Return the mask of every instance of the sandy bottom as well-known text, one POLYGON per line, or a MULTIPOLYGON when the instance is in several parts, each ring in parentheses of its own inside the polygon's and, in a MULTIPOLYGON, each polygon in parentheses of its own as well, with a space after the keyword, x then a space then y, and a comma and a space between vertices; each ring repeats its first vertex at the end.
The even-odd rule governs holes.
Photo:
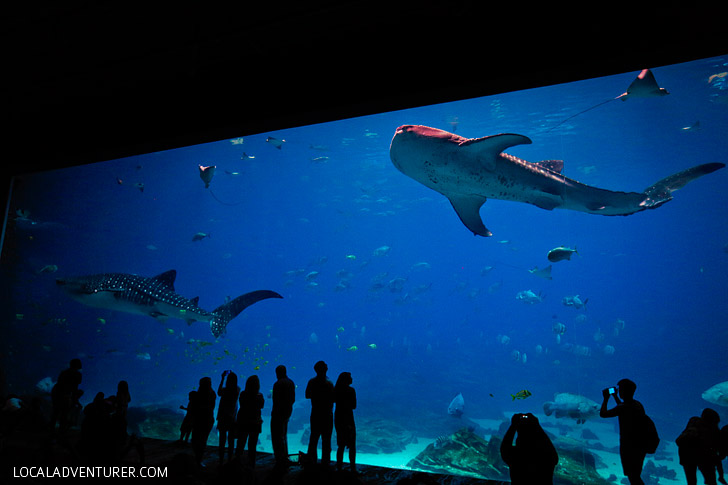
MULTIPOLYGON (((583 441, 581 434, 585 428, 595 434, 604 448, 611 449, 618 447, 619 438, 615 430, 615 423, 611 420, 597 420, 578 425, 550 417, 536 415, 543 427, 550 432, 583 441)), ((407 464, 433 441, 433 437, 418 437, 417 442, 408 444, 404 450, 396 453, 381 454, 357 453, 357 463, 395 469, 408 469, 407 464)), ((679 485, 686 483, 683 470, 679 463, 677 447, 673 442, 662 440, 659 452, 660 460, 656 460, 653 455, 648 455, 645 462, 652 460, 657 465, 676 471, 676 479, 672 480, 661 477, 660 483, 679 485)), ((591 448, 586 447, 603 462, 598 465, 597 472, 606 479, 613 475, 617 477, 616 483, 620 483, 623 477, 619 453, 591 448)), ((304 430, 288 435, 290 453, 307 450, 301 442, 304 430)), ((265 429, 258 444, 258 450, 273 453, 269 436, 265 429)), ((471 419, 486 429, 498 429, 502 421, 490 419, 471 419)), ((333 442, 332 460, 335 461, 336 443, 333 442)), ((211 436, 210 443, 217 443, 217 436, 211 436)), ((348 453, 344 454, 344 461, 348 464, 348 453)), ((486 435, 485 439, 490 439, 490 435, 486 435)))

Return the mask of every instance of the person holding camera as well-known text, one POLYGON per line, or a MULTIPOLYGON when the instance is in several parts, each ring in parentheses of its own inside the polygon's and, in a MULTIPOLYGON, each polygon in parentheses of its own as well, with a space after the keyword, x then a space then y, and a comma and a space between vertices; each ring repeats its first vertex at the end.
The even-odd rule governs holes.
POLYGON ((618 382, 618 387, 612 387, 602 390, 603 400, 600 411, 600 417, 605 418, 618 417, 620 438, 620 456, 624 474, 628 478, 630 485, 644 485, 641 475, 646 452, 642 445, 643 441, 641 422, 645 415, 643 404, 633 398, 636 390, 636 384, 628 379, 623 379, 618 382), (616 403, 615 408, 607 409, 608 399, 612 395, 616 403))
POLYGON ((554 471, 559 459, 558 454, 550 439, 539 423, 538 419, 531 413, 525 414, 513 414, 511 424, 503 438, 500 451, 503 461, 509 466, 512 485, 552 485, 554 471), (516 437, 515 446, 513 443, 514 437, 516 437))
POLYGON ((221 465, 224 461, 224 456, 227 440, 228 446, 228 461, 232 460, 234 452, 234 448, 236 433, 236 416, 240 391, 237 375, 230 370, 225 370, 222 375, 217 393, 220 398, 217 416, 217 428, 219 432, 219 461, 221 465))

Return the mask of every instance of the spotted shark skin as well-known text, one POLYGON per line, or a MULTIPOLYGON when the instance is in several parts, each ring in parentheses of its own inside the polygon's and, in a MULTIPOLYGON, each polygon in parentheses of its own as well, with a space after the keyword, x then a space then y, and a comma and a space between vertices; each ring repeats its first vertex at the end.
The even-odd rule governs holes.
POLYGON ((283 298, 277 293, 270 290, 259 290, 244 294, 220 306, 211 312, 198 307, 198 297, 188 299, 174 292, 175 270, 171 270, 154 277, 145 277, 132 274, 118 273, 107 273, 56 280, 58 286, 62 287, 72 298, 86 305, 101 308, 149 316, 159 320, 170 318, 176 318, 184 320, 189 324, 195 321, 209 322, 213 336, 218 337, 225 333, 227 324, 247 307, 259 301, 270 298, 283 298))
POLYGON ((439 129, 416 125, 404 125, 397 128, 390 147, 390 158, 395 167, 404 174, 447 197, 464 225, 477 236, 492 236, 479 215, 480 206, 489 198, 527 203, 547 210, 565 209, 601 215, 628 215, 648 209, 656 208, 672 199, 671 193, 695 179, 724 167, 724 163, 708 163, 691 168, 662 179, 641 193, 612 191, 586 185, 562 175, 563 161, 549 160, 533 163, 502 152, 512 146, 532 143, 528 137, 517 134, 501 134, 473 139, 469 139, 439 129))

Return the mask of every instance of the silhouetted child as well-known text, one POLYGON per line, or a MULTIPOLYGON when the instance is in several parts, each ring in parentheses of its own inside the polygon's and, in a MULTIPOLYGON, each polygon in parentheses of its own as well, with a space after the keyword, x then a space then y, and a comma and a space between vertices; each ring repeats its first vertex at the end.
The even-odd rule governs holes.
POLYGON ((357 406, 355 389, 351 385, 353 381, 351 374, 348 372, 342 372, 337 379, 334 389, 336 407, 335 410, 334 422, 337 436, 337 469, 341 470, 343 463, 343 459, 345 448, 349 448, 349 458, 350 468, 353 473, 356 473, 356 429, 353 411, 357 406))
POLYGON ((188 402, 187 407, 180 405, 180 409, 185 410, 186 412, 180 427, 180 437, 179 441, 182 442, 182 441, 187 442, 190 436, 192 430, 193 416, 193 403, 196 397, 197 391, 189 391, 188 398, 188 402))
POLYGON ((194 410, 192 418, 192 424, 191 441, 196 461, 199 467, 204 467, 203 458, 208 438, 215 421, 214 412, 215 408, 216 396, 212 386, 210 377, 202 377, 199 382, 199 387, 192 405, 194 410))
POLYGON ((238 443, 236 451, 236 455, 240 457, 247 441, 248 451, 248 463, 251 468, 255 466, 256 454, 256 449, 259 435, 262 430, 262 422, 261 411, 264 406, 264 400, 263 396, 260 392, 260 382, 257 375, 252 375, 246 380, 245 389, 240 393, 239 402, 240 405, 237 417, 238 437, 238 443))
POLYGON ((509 466, 512 485, 552 485, 554 470, 559 460, 558 454, 550 439, 540 425, 538 420, 533 414, 513 414, 511 424, 503 438, 500 451, 503 461, 509 466), (513 442, 513 438, 517 434, 515 446, 513 442))
POLYGON ((307 458, 310 463, 316 464, 318 442, 321 438, 322 446, 322 452, 321 463, 327 466, 330 462, 331 446, 331 439, 333 426, 334 385, 326 376, 328 368, 324 361, 319 361, 313 366, 317 376, 309 380, 305 393, 305 397, 311 400, 311 413, 310 420, 311 432, 308 447, 307 458))
POLYGON ((219 462, 223 464, 226 439, 229 443, 228 460, 232 460, 234 449, 236 433, 236 416, 238 404, 238 397, 240 393, 240 389, 237 384, 237 375, 230 370, 226 370, 222 374, 221 380, 217 392, 220 399, 217 417, 217 428, 219 432, 219 462), (227 382, 224 381, 227 376, 227 382))
POLYGON ((131 398, 129 390, 127 381, 121 379, 117 385, 116 402, 117 410, 125 419, 126 417, 128 408, 131 398))
POLYGON ((646 453, 644 446, 644 422, 645 410, 641 403, 633 398, 637 385, 629 379, 623 379, 618 382, 617 393, 609 394, 609 388, 603 390, 603 401, 600 411, 601 418, 618 417, 620 436, 620 455, 623 472, 628 479, 631 485, 644 485, 641 474, 646 453), (617 404, 613 409, 607 409, 608 401, 611 394, 617 404))

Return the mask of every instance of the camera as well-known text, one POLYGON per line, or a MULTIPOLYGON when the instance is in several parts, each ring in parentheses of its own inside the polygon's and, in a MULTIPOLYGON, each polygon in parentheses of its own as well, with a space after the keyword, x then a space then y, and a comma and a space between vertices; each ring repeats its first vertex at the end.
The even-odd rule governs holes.
POLYGON ((617 393, 617 388, 615 387, 609 387, 608 389, 608 393, 609 395, 613 395, 617 393))

